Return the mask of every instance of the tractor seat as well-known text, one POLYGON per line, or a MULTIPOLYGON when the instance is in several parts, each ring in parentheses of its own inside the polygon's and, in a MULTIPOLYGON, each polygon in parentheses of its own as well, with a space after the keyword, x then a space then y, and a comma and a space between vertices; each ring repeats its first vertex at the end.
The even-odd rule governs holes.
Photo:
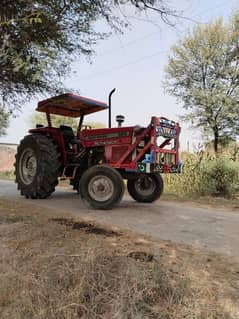
POLYGON ((76 139, 72 128, 69 126, 64 125, 60 125, 60 127, 59 127, 62 133, 63 137, 66 147, 70 148, 69 147, 69 145, 71 145, 80 144, 80 140, 76 139))

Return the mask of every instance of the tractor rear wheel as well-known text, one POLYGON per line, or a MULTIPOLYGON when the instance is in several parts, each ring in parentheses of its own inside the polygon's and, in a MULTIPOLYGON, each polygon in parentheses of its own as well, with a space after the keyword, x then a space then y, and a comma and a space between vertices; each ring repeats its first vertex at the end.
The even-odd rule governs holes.
POLYGON ((153 174, 141 174, 137 176, 137 177, 133 179, 129 179, 127 183, 127 188, 129 193, 133 199, 139 202, 151 203, 152 202, 158 199, 161 195, 163 191, 164 183, 163 185, 163 180, 160 174, 155 174, 151 173, 153 174))
POLYGON ((57 146, 51 138, 40 134, 26 135, 18 147, 16 156, 15 169, 16 181, 18 188, 26 198, 39 199, 47 198, 51 193, 55 191, 55 187, 58 183, 58 178, 60 171, 60 154, 57 149, 57 146))
POLYGON ((106 210, 110 209, 121 201, 124 193, 124 183, 122 178, 119 172, 113 168, 109 166, 103 165, 95 165, 87 170, 81 177, 79 186, 80 190, 80 194, 84 202, 90 205, 92 208, 106 210))

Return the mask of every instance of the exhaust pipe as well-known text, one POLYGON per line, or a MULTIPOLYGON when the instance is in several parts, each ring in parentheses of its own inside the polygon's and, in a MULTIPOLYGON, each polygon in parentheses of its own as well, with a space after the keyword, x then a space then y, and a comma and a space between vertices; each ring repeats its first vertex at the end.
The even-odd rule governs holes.
POLYGON ((113 94, 116 90, 116 88, 115 88, 110 92, 109 97, 108 103, 109 111, 109 116, 108 123, 108 127, 111 128, 111 99, 113 94))

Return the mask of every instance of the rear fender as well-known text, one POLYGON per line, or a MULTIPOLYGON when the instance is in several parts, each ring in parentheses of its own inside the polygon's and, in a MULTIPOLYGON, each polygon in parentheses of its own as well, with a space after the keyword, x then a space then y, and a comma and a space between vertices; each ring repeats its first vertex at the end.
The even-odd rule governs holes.
POLYGON ((58 145, 61 155, 61 161, 63 166, 66 166, 67 164, 67 156, 64 141, 62 134, 59 128, 47 127, 42 127, 40 128, 31 129, 30 128, 29 133, 37 133, 50 136, 54 139, 55 143, 58 145))

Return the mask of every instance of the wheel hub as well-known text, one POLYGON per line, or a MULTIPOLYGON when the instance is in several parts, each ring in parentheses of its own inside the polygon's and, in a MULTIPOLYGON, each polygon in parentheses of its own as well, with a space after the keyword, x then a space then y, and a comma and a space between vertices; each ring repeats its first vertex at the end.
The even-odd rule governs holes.
POLYGON ((37 169, 37 161, 36 156, 33 150, 29 148, 25 150, 24 150, 19 161, 19 171, 20 177, 24 184, 28 185, 32 183, 36 175, 37 169))
POLYGON ((139 194, 143 195, 144 196, 148 196, 152 194, 155 190, 156 189, 156 185, 154 181, 151 177, 141 177, 143 178, 139 178, 135 183, 135 188, 139 194))
POLYGON ((112 196, 114 191, 114 186, 112 180, 108 177, 103 175, 99 175, 92 178, 88 186, 88 190, 89 194, 94 200, 102 202, 109 200, 112 196))

